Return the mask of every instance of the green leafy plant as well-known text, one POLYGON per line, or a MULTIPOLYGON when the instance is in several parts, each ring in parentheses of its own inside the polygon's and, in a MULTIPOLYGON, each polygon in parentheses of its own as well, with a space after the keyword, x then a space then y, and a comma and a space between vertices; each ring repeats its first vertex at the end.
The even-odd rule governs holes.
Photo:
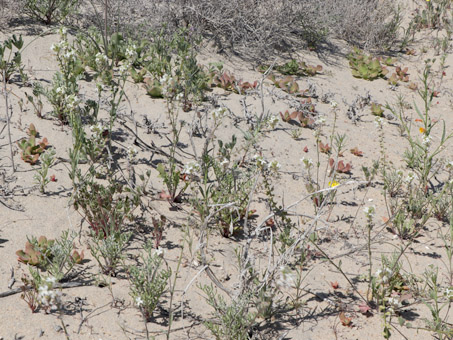
POLYGON ((27 78, 23 70, 25 68, 22 64, 22 54, 21 54, 24 44, 23 38, 21 34, 18 39, 16 35, 13 36, 5 40, 0 45, 0 76, 3 81, 9 82, 12 78, 12 77, 17 71, 21 75, 22 81, 25 81, 27 78))
POLYGON ((33 85, 32 96, 27 93, 26 94, 27 99, 29 103, 31 103, 34 109, 35 114, 40 118, 42 118, 43 103, 42 100, 41 95, 43 94, 42 85, 39 83, 34 83, 33 85))
POLYGON ((140 257, 142 262, 142 266, 132 266, 128 267, 129 278, 130 282, 130 294, 134 300, 136 306, 138 307, 146 321, 150 321, 152 319, 153 313, 166 289, 168 282, 168 280, 171 276, 171 268, 163 269, 162 266, 164 263, 161 250, 154 250, 152 244, 148 244, 144 247, 144 251, 140 257))
POLYGON ((86 219, 95 235, 102 235, 102 237, 108 237, 112 232, 119 233, 123 230, 126 219, 132 219, 132 213, 139 203, 138 197, 134 195, 126 195, 127 191, 121 184, 113 180, 106 186, 87 179, 82 183, 77 186, 78 190, 73 197, 74 208, 86 219))
POLYGON ((48 141, 47 138, 43 138, 41 141, 37 142, 36 140, 37 132, 33 124, 30 124, 28 131, 29 135, 28 139, 23 139, 17 142, 18 147, 22 150, 21 153, 21 158, 26 162, 32 165, 36 163, 43 152, 44 152, 48 145, 48 141))
MULTIPOLYGON (((322 71, 322 65, 313 66, 309 65, 304 61, 298 62, 292 58, 292 60, 282 65, 275 67, 277 71, 284 75, 308 76, 314 76, 322 71)), ((266 69, 267 70, 268 66, 266 69)))
POLYGON ((116 276, 120 268, 120 266, 125 256, 124 251, 130 238, 132 233, 116 229, 116 226, 112 224, 107 227, 110 229, 103 229, 98 232, 93 231, 91 234, 91 239, 89 243, 91 253, 97 262, 103 274, 112 276, 116 276))
POLYGON ((45 192, 45 188, 47 184, 51 181, 47 176, 49 168, 52 166, 55 161, 55 156, 56 152, 53 148, 45 151, 40 157, 41 164, 41 168, 36 170, 36 174, 34 176, 35 181, 40 187, 40 192, 43 193, 45 192))
POLYGON ((291 122, 299 125, 302 127, 312 127, 315 122, 313 118, 309 116, 307 112, 301 111, 294 111, 291 113, 287 110, 286 109, 285 113, 280 112, 280 114, 282 121, 289 123, 291 122))
POLYGON ((366 55, 359 49, 355 48, 352 53, 348 56, 350 68, 351 66, 352 75, 357 78, 361 78, 367 80, 374 80, 385 76, 389 71, 384 67, 382 65, 378 58, 376 58, 370 55, 366 55))
POLYGON ((302 96, 299 86, 295 79, 291 76, 287 76, 287 77, 281 79, 277 79, 274 75, 269 75, 268 78, 275 86, 290 94, 298 95, 302 96))
POLYGON ((245 295, 233 300, 228 304, 223 297, 215 292, 213 286, 203 286, 201 288, 206 295, 206 301, 210 306, 214 308, 216 320, 218 322, 205 322, 206 326, 217 340, 225 339, 230 340, 250 340, 249 333, 252 327, 255 323, 256 313, 250 311, 250 307, 249 307, 251 296, 245 295))
POLYGON ((71 232, 65 230, 60 238, 53 240, 48 239, 44 236, 40 236, 38 240, 34 237, 28 239, 24 250, 18 250, 16 253, 20 262, 41 268, 43 270, 48 272, 59 281, 66 277, 71 271, 75 264, 81 264, 84 257, 83 251, 80 253, 74 249, 74 240, 78 234, 71 232))
POLYGON ((384 109, 382 108, 382 104, 377 104, 379 103, 372 102, 371 105, 371 111, 372 115, 379 117, 383 117, 384 115, 384 109))

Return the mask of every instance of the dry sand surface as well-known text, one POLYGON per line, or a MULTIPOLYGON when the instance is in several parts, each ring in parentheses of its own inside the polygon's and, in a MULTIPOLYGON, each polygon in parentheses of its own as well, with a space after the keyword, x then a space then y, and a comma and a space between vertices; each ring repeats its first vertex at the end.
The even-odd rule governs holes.
MULTIPOLYGON (((392 339, 436 338, 435 333, 426 331, 426 319, 432 319, 428 305, 434 302, 424 295, 428 287, 419 279, 430 265, 438 267, 440 294, 452 284, 448 269, 449 263, 440 233, 445 234, 449 224, 430 217, 415 239, 402 239, 392 232, 388 202, 383 194, 384 184, 381 172, 367 186, 362 168, 384 157, 387 164, 403 171, 405 178, 409 172, 402 155, 409 147, 408 140, 400 131, 398 118, 385 108, 382 132, 376 125, 369 104, 357 107, 355 120, 348 117, 348 109, 359 98, 370 96, 370 102, 394 105, 400 95, 409 104, 404 113, 415 137, 420 125, 414 106, 423 107, 420 96, 404 82, 392 89, 384 78, 368 81, 353 77, 347 59, 350 48, 341 42, 335 42, 335 49, 318 54, 314 51, 302 51, 294 57, 311 65, 321 65, 323 70, 313 77, 295 77, 300 89, 311 89, 315 124, 309 129, 282 121, 279 112, 294 111, 301 99, 276 88, 268 79, 246 94, 237 94, 217 88, 207 94, 209 100, 185 113, 179 108, 179 120, 186 120, 188 127, 200 115, 207 114, 206 127, 212 127, 213 102, 229 110, 216 132, 213 146, 217 147, 217 140, 230 141, 233 134, 238 137, 238 149, 232 156, 232 162, 241 162, 247 145, 243 132, 250 128, 246 118, 272 114, 280 119, 274 129, 263 129, 257 141, 247 154, 247 164, 253 164, 252 156, 258 152, 267 160, 277 160, 281 166, 278 175, 270 176, 277 204, 287 207, 308 195, 306 172, 300 158, 320 159, 321 188, 329 188, 329 154, 318 153, 314 132, 319 131, 321 142, 331 145, 330 136, 335 124, 335 134, 346 135, 346 145, 339 160, 353 165, 349 173, 338 173, 335 179, 339 184, 333 201, 318 217, 315 245, 302 241, 304 249, 308 249, 302 273, 301 298, 296 309, 290 300, 296 294, 294 288, 279 286, 275 314, 270 318, 257 317, 255 327, 260 339, 377 339, 383 337, 383 315, 374 306, 366 316, 360 313, 361 298, 367 294, 368 252, 366 218, 362 208, 376 206, 371 242, 373 273, 381 266, 381 255, 389 256, 408 245, 401 259, 401 275, 413 274, 414 282, 404 281, 409 290, 394 291, 398 299, 405 293, 408 297, 392 318, 392 339), (412 324, 412 328, 398 325, 398 316, 412 324), (359 157, 349 151, 356 147, 364 153, 359 157), (344 317, 350 318, 350 324, 344 325, 344 317), (319 128, 319 117, 326 121, 319 128), (332 102, 338 103, 337 109, 332 108, 332 102), (339 260, 344 275, 338 270, 339 260)), ((147 327, 130 294, 127 270, 121 269, 116 277, 105 277, 110 286, 97 288, 93 278, 100 270, 89 249, 89 225, 69 202, 74 189, 68 174, 68 151, 72 146, 71 127, 61 124, 50 114, 52 107, 44 100, 43 118, 37 117, 25 94, 31 94, 31 87, 13 83, 7 85, 11 107, 11 131, 16 169, 14 174, 10 165, 4 95, 0 101, 0 293, 7 291, 13 269, 16 281, 12 289, 21 287, 21 277, 28 274, 28 267, 18 261, 16 251, 24 248, 27 237, 44 235, 51 239, 59 237, 64 230, 74 230, 81 235, 74 240, 76 249, 85 253, 85 261, 75 267, 75 274, 68 282, 85 282, 86 286, 62 289, 63 310, 46 314, 42 308, 33 313, 18 294, 0 298, 0 339, 64 339, 63 322, 69 339, 144 339, 148 330, 150 338, 165 339, 168 327, 170 295, 166 292, 147 327), (57 179, 47 185, 45 194, 41 193, 33 178, 39 162, 32 166, 22 160, 16 142, 27 136, 26 130, 31 123, 56 151, 57 161, 48 172, 57 179)), ((202 322, 213 319, 213 308, 207 304, 200 286, 213 284, 198 254, 200 231, 200 224, 189 202, 190 188, 180 203, 171 203, 158 197, 166 190, 155 166, 160 162, 168 163, 168 158, 135 144, 138 152, 134 166, 136 175, 151 170, 151 178, 146 195, 140 199, 145 209, 134 210, 135 221, 127 222, 127 229, 134 233, 125 251, 124 264, 136 263, 146 240, 153 240, 152 217, 167 216, 161 245, 166 263, 175 271, 182 255, 173 301, 174 317, 170 339, 210 339, 215 338, 202 322), (183 239, 192 239, 191 246, 183 239)), ((126 151, 136 140, 129 127, 146 143, 168 152, 171 135, 166 100, 148 97, 142 85, 128 81, 125 87, 126 96, 120 105, 118 118, 113 128, 113 150, 118 167, 126 171, 126 151), (143 124, 145 118, 155 126, 151 131, 143 124)), ((434 32, 424 31, 417 36, 412 47, 416 55, 396 54, 397 64, 407 68, 410 80, 422 88, 421 76, 427 59, 437 58, 432 67, 431 88, 438 92, 433 100, 430 115, 431 119, 444 122, 447 134, 453 131, 452 99, 453 54, 447 53, 443 70, 432 46, 434 32)), ((238 290, 240 275, 236 254, 247 244, 247 236, 241 228, 229 238, 221 237, 218 226, 209 225, 206 249, 207 265, 222 285, 235 294, 238 290)), ((5 30, 0 36, 0 42, 12 34, 23 34, 26 46, 22 59, 31 82, 39 81, 48 86, 58 66, 50 47, 61 38, 55 33, 38 36, 20 25, 5 30)), ((253 238, 250 247, 253 264, 262 276, 268 266, 278 266, 278 245, 270 246, 281 231, 276 227, 271 233, 264 232, 253 238)), ((237 58, 217 55, 207 46, 197 57, 202 65, 218 60, 238 79, 260 83, 264 77, 254 66, 237 58)), ((262 177, 258 176, 249 209, 256 211, 246 220, 252 230, 265 222, 270 212, 262 177)), ((316 214, 312 199, 305 199, 291 208, 295 236, 311 228, 316 214)), ((184 164, 194 159, 194 148, 200 154, 206 138, 201 136, 189 137, 188 128, 183 128, 177 158, 184 164)), ((430 181, 434 189, 449 177, 445 166, 453 157, 450 140, 435 164, 440 173, 430 181)), ((95 98, 94 83, 84 80, 79 83, 81 98, 95 98)), ((447 306, 440 312, 446 324, 452 327, 453 317, 446 299, 442 297, 447 306)), ((433 147, 439 144, 443 125, 438 123, 431 132, 433 147)), ((301 253, 298 249, 291 263, 295 264, 301 253)), ((101 110, 101 119, 107 119, 106 110, 101 110)), ((390 73, 394 72, 395 66, 389 66, 390 73)))

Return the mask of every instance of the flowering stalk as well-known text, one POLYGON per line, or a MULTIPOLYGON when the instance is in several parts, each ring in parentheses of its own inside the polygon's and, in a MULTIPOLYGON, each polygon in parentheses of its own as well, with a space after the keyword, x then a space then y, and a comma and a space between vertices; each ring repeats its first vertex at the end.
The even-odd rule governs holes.
POLYGON ((371 240, 371 232, 374 225, 373 220, 373 218, 375 214, 375 208, 374 206, 364 207, 364 212, 367 219, 367 228, 368 246, 369 268, 368 283, 367 295, 366 297, 368 301, 372 280, 372 261, 371 240))

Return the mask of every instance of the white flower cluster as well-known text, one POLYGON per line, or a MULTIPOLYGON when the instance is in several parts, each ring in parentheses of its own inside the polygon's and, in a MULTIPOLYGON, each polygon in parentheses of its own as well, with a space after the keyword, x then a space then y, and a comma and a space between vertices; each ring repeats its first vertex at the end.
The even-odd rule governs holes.
POLYGON ((409 172, 405 179, 404 180, 405 182, 410 183, 411 183, 419 177, 413 172, 409 172))
POLYGON ((138 153, 137 149, 135 147, 131 146, 129 146, 127 150, 127 156, 129 161, 132 162, 138 153))
POLYGON ((392 278, 393 274, 392 270, 386 267, 377 270, 375 274, 378 284, 379 283, 387 284, 390 280, 392 278))
POLYGON ((155 255, 159 257, 163 257, 165 253, 163 248, 160 247, 156 250, 155 255))
POLYGON ((67 90, 65 86, 61 85, 63 86, 60 86, 56 88, 55 89, 55 93, 59 95, 63 95, 66 94, 67 90))
POLYGON ((277 280, 277 285, 281 287, 286 287, 290 288, 291 287, 295 287, 297 283, 297 274, 287 266, 282 266, 278 269, 280 269, 279 277, 277 280))
POLYGON ((214 109, 211 114, 215 121, 220 120, 224 117, 224 116, 227 110, 227 109, 223 107, 219 107, 219 108, 214 109))
POLYGON ((185 174, 190 175, 194 175, 200 171, 201 169, 200 165, 196 162, 190 162, 186 164, 185 163, 182 173, 185 174))
POLYGON ((68 40, 67 39, 67 31, 64 27, 60 29, 60 33, 61 39, 58 43, 55 43, 51 45, 51 50, 56 53, 63 63, 74 62, 77 60, 75 48, 74 50, 71 45, 70 47, 68 40))
POLYGON ((397 297, 389 297, 386 302, 386 304, 389 309, 389 311, 394 312, 398 309, 402 307, 402 303, 400 301, 397 297))
POLYGON ((138 297, 135 298, 135 304, 138 306, 136 307, 140 307, 142 306, 144 302, 142 298, 138 296, 138 297))
POLYGON ((229 160, 226 158, 224 158, 220 163, 220 164, 224 169, 228 167, 229 163, 229 160))
POLYGON ((449 287, 451 288, 446 288, 444 292, 444 296, 451 301, 453 301, 453 287, 449 287))
POLYGON ((138 55, 136 49, 137 51, 137 48, 135 44, 132 45, 127 47, 126 50, 126 54, 125 52, 126 57, 130 62, 134 62, 136 59, 138 55))
POLYGON ((324 124, 326 122, 326 118, 323 116, 319 116, 315 122, 315 124, 320 125, 324 124))
POLYGON ((53 289, 54 285, 56 282, 56 278, 52 277, 48 277, 38 288, 38 296, 40 304, 46 309, 48 308, 52 309, 56 309, 61 303, 61 292, 57 291, 53 289))
POLYGON ((383 128, 384 120, 382 117, 376 117, 374 122, 375 126, 379 129, 382 129, 383 128))
POLYGON ((130 60, 125 60, 119 68, 118 70, 119 70, 121 76, 126 76, 129 69, 130 69, 131 65, 132 64, 128 61, 130 60))
POLYGON ((71 110, 73 110, 77 108, 80 103, 80 99, 74 94, 69 94, 71 95, 66 96, 65 100, 66 104, 66 107, 71 110))
POLYGON ((102 67, 105 66, 108 62, 108 56, 107 58, 106 54, 98 52, 95 57, 95 61, 98 67, 102 67))
POLYGON ((52 44, 50 48, 52 51, 58 54, 63 51, 67 51, 66 50, 69 46, 68 42, 66 39, 62 39, 64 40, 61 40, 57 43, 52 44))
POLYGON ((307 170, 311 168, 313 165, 314 164, 312 159, 303 157, 300 160, 301 162, 307 170))
POLYGON ((181 92, 177 94, 175 98, 176 101, 182 102, 184 99, 184 94, 185 93, 181 92))
POLYGON ((165 74, 160 78, 160 82, 162 89, 162 95, 165 97, 172 91, 174 80, 172 77, 167 74, 165 74))
POLYGON ((277 116, 273 115, 271 116, 270 116, 267 123, 268 123, 268 127, 272 130, 275 129, 276 126, 279 122, 279 120, 277 116))
POLYGON ((273 160, 269 162, 262 156, 258 154, 253 155, 253 159, 255 162, 258 168, 263 169, 267 169, 276 173, 281 169, 281 165, 277 160, 273 160))
POLYGON ((426 147, 426 148, 430 146, 432 141, 432 137, 429 135, 424 135, 422 138, 422 145, 426 147))
POLYGON ((105 127, 100 122, 96 125, 94 125, 90 126, 90 130, 93 134, 98 135, 102 134, 105 129, 105 127))
POLYGON ((365 207, 363 210, 367 218, 370 219, 375 215, 375 206, 368 206, 370 207, 365 207))
POLYGON ((331 101, 330 104, 332 109, 336 109, 338 107, 338 103, 335 101, 331 101))
POLYGON ((281 165, 277 160, 273 160, 268 163, 268 169, 272 171, 277 172, 281 169, 281 165))
POLYGON ((258 167, 260 168, 264 168, 267 164, 267 163, 263 156, 259 155, 260 154, 255 154, 253 157, 253 159, 258 167))

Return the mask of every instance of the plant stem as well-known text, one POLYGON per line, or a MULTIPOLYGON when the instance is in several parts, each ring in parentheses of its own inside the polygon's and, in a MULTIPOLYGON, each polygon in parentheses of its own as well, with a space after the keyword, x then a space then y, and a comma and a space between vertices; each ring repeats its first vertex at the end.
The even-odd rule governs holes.
POLYGON ((169 303, 170 307, 168 325, 167 335, 166 336, 167 340, 170 340, 170 336, 172 324, 174 316, 174 310, 172 305, 174 296, 176 282, 178 275, 180 267, 182 260, 184 247, 185 246, 181 247, 181 252, 178 261, 176 270, 174 275, 174 279, 172 284, 170 288, 171 288, 170 293, 170 301, 169 303))
POLYGON ((12 167, 12 171, 14 174, 15 170, 15 166, 13 156, 12 142, 11 138, 10 121, 10 117, 8 109, 8 95, 6 85, 6 71, 4 71, 3 74, 3 84, 5 100, 5 108, 7 123, 8 131, 8 135, 10 150, 11 163, 12 167))

